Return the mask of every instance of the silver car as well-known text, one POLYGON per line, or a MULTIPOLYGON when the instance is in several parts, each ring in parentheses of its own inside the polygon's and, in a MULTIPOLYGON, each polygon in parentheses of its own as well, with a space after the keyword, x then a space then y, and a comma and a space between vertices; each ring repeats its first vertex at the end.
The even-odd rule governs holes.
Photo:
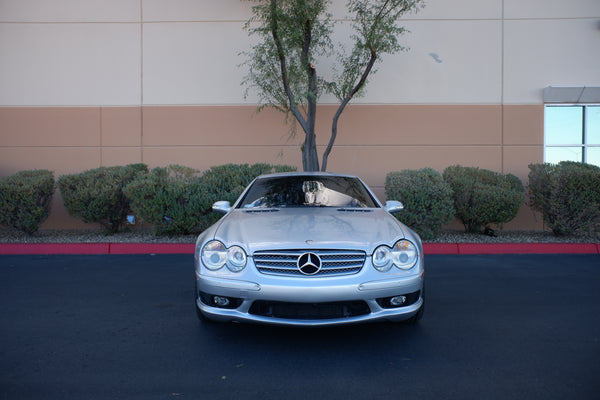
POLYGON ((219 221, 198 236, 195 251, 196 305, 199 317, 204 320, 265 323, 281 325, 314 326, 340 325, 382 320, 417 322, 424 312, 424 266, 422 244, 419 236, 390 214, 402 210, 402 203, 389 200, 384 207, 364 183, 355 176, 321 173, 286 173, 259 176, 248 186, 233 206, 223 201, 214 204, 213 210, 225 214, 219 221))

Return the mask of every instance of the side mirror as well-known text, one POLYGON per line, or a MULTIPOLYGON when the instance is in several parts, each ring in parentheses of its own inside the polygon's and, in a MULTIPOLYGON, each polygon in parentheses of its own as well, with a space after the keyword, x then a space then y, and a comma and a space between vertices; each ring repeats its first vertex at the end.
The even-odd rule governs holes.
POLYGON ((404 207, 402 203, 398 201, 397 201, 389 200, 391 201, 386 201, 385 210, 390 213, 396 213, 402 211, 404 207))
POLYGON ((218 201, 213 204, 212 209, 215 212, 222 214, 226 214, 231 211, 232 207, 229 201, 218 201))

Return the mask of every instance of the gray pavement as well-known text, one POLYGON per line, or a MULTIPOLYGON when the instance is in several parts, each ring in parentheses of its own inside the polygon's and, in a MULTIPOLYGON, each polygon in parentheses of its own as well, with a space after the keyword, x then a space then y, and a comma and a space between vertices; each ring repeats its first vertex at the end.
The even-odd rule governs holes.
POLYGON ((395 399, 599 399, 600 391, 600 255, 427 256, 427 312, 417 327, 384 323, 329 329, 291 329, 246 325, 200 324, 193 309, 193 268, 191 255, 162 255, 36 256, 0 256, 0 399, 395 399))

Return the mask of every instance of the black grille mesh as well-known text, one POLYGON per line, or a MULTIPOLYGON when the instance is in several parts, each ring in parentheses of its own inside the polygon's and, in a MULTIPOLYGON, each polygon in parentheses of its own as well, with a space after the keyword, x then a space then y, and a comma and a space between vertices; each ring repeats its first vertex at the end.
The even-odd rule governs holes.
POLYGON ((303 254, 309 252, 318 255, 322 263, 321 270, 316 274, 310 276, 318 276, 345 275, 357 273, 362 269, 366 258, 365 252, 356 250, 279 250, 275 251, 262 251, 254 253, 253 258, 258 271, 265 274, 295 276, 305 276, 298 270, 298 258, 303 254))

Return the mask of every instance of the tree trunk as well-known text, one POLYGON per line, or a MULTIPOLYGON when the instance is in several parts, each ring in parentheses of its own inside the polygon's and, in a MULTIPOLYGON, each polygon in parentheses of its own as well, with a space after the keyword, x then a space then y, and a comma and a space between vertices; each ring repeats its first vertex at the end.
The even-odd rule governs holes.
POLYGON ((307 134, 305 140, 302 150, 303 168, 304 171, 319 171, 319 162, 318 157, 315 137, 314 133, 312 134, 307 134))
POLYGON ((301 56, 302 62, 306 68, 308 91, 306 98, 307 102, 307 109, 305 135, 305 140, 303 150, 306 155, 306 162, 303 166, 304 171, 319 171, 319 163, 317 151, 315 126, 316 124, 316 114, 318 90, 317 81, 317 74, 315 68, 310 59, 310 48, 312 40, 312 20, 306 19, 304 27, 304 44, 302 48, 301 56))

